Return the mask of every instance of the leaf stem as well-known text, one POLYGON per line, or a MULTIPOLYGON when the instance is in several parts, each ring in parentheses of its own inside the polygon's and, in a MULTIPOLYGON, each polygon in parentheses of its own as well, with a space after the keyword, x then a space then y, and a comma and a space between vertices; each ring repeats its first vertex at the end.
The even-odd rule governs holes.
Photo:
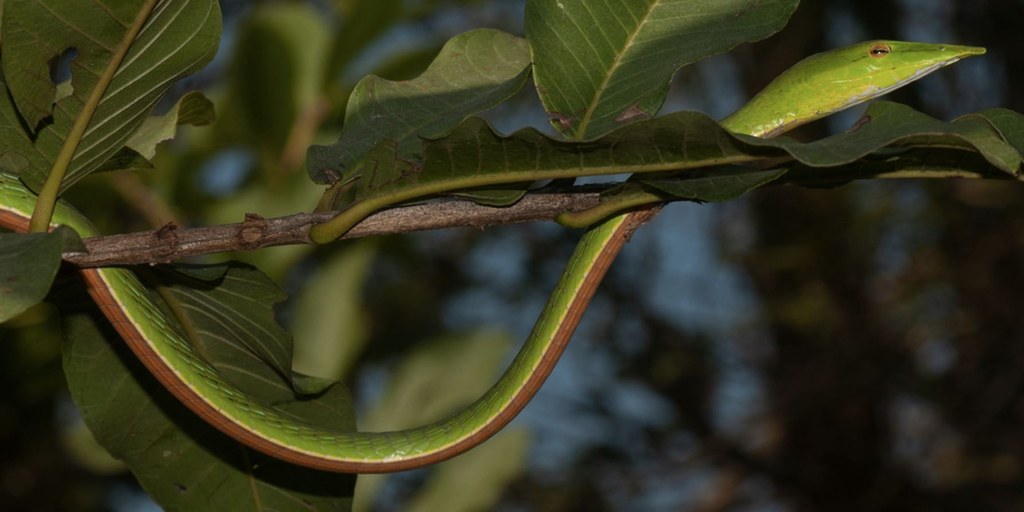
POLYGON ((102 99, 128 52, 155 8, 159 0, 147 0, 140 10, 136 18, 126 32, 96 84, 71 128, 62 146, 40 191, 29 226, 29 232, 44 232, 48 230, 56 202, 60 194, 62 184, 80 143, 102 99))

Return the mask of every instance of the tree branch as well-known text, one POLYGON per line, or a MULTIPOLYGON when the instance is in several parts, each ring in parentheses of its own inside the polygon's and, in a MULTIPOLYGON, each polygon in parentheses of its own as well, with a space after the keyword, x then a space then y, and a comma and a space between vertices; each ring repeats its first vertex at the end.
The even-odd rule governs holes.
MULTIPOLYGON (((65 253, 64 260, 79 267, 166 263, 201 255, 233 251, 246 251, 281 245, 311 244, 308 231, 312 225, 326 221, 334 216, 336 212, 310 213, 267 219, 255 214, 248 214, 242 223, 192 228, 180 228, 172 223, 156 230, 88 238, 83 241, 88 252, 65 253)), ((428 203, 395 208, 379 212, 365 219, 341 238, 347 239, 428 230, 459 227, 483 228, 487 226, 548 220, 563 212, 583 210, 597 205, 599 193, 604 187, 587 186, 574 188, 570 191, 537 192, 528 194, 513 206, 503 208, 482 206, 465 200, 439 200, 428 203)))
MULTIPOLYGON (((63 260, 80 267, 167 263, 201 255, 234 251, 246 251, 281 245, 314 244, 309 236, 310 227, 334 218, 337 212, 309 213, 267 219, 255 214, 248 214, 242 223, 183 229, 172 223, 156 230, 125 234, 93 237, 84 240, 87 252, 67 252, 63 260)), ((444 199, 416 205, 399 207, 375 213, 362 221, 341 238, 346 239, 458 227, 482 228, 486 226, 552 220, 560 213, 586 210, 598 205, 600 192, 615 184, 602 184, 531 192, 514 205, 507 207, 487 207, 466 200, 444 199)), ((816 173, 802 175, 798 168, 770 185, 833 185, 859 179, 909 179, 985 178, 1012 179, 1009 175, 958 169, 920 171, 897 169, 873 172, 862 170, 847 173, 833 172, 824 177, 816 173)), ((659 199, 666 202, 678 200, 666 195, 659 199)), ((640 209, 653 209, 653 205, 640 209)))

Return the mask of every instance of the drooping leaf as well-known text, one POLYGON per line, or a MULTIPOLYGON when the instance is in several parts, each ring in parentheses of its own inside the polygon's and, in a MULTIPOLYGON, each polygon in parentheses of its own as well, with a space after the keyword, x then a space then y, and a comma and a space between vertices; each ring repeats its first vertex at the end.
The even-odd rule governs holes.
MULTIPOLYGON (((350 509, 355 475, 330 474, 283 463, 242 446, 200 419, 168 393, 139 362, 92 304, 90 298, 71 295, 61 301, 65 333, 63 363, 72 395, 87 425, 99 441, 111 454, 125 462, 150 496, 165 510, 211 511, 240 510, 292 510, 333 511, 350 509)), ((285 397, 268 397, 287 400, 279 404, 304 416, 312 415, 340 426, 352 426, 351 405, 343 387, 334 387, 315 401, 298 402, 285 397)), ((228 359, 214 362, 221 369, 236 364, 228 359)), ((265 375, 275 376, 274 371, 266 368, 265 375)))
MULTIPOLYGON (((984 117, 984 111, 977 116, 964 116, 952 122, 941 121, 901 104, 885 101, 879 101, 872 104, 861 119, 849 131, 810 143, 799 143, 787 138, 767 140, 748 136, 738 136, 751 145, 782 148, 788 152, 799 162, 814 167, 826 167, 846 164, 888 145, 897 145, 905 147, 951 147, 978 151, 993 165, 1009 174, 1017 174, 1021 161, 1021 153, 1002 136, 984 117)), ((1024 123, 1024 116, 1017 115, 1016 124, 1024 123)))
POLYGON ((101 166, 117 153, 164 93, 176 79, 196 71, 212 58, 216 50, 220 32, 220 8, 214 0, 187 0, 159 3, 145 19, 138 37, 130 41, 124 38, 149 3, 143 0, 117 1, 73 0, 51 3, 28 0, 10 0, 4 4, 0 45, 3 49, 2 65, 6 89, 0 98, 0 165, 17 172, 30 187, 38 191, 65 143, 73 144, 76 149, 62 185, 62 191, 101 166), (58 99, 57 89, 51 80, 51 62, 61 58, 70 59, 70 94, 58 99), (69 141, 71 127, 79 117, 88 114, 85 104, 94 93, 102 95, 81 139, 69 141), (112 62, 118 65, 108 88, 98 91, 100 78, 112 62), (119 45, 131 45, 123 61, 118 62, 115 57, 119 45))
POLYGON ((1020 152, 1024 154, 1024 123, 1021 122, 1021 113, 1016 112, 1008 109, 996 108, 962 116, 958 121, 963 120, 970 120, 977 119, 988 123, 1000 133, 1004 140, 1010 144, 1020 152))
POLYGON ((343 175, 350 173, 369 151, 386 140, 396 143, 400 155, 412 156, 418 148, 419 137, 437 137, 446 133, 469 115, 485 110, 510 97, 522 87, 528 77, 530 57, 525 40, 491 29, 477 29, 450 39, 427 70, 419 77, 411 81, 394 82, 371 76, 362 79, 351 94, 347 108, 344 128, 338 142, 329 146, 313 146, 309 152, 307 165, 311 178, 318 183, 334 183, 343 175))
POLYGON ((210 124, 214 118, 214 104, 199 92, 193 91, 182 96, 169 111, 163 114, 148 117, 131 136, 126 142, 126 146, 145 158, 151 159, 155 156, 157 144, 175 138, 177 127, 183 125, 202 126, 210 124))
POLYGON ((782 29, 797 6, 799 0, 618 0, 608 1, 576 0, 528 0, 526 8, 526 33, 534 59, 534 74, 538 92, 553 126, 573 140, 600 136, 625 123, 654 116, 663 104, 672 75, 680 68, 709 56, 726 51, 742 43, 762 39, 782 29))
MULTIPOLYGON (((597 140, 582 142, 555 141, 530 128, 505 136, 496 133, 484 122, 472 117, 444 138, 422 142, 420 160, 399 157, 394 144, 383 143, 365 159, 361 177, 355 179, 353 189, 355 200, 333 223, 341 233, 369 214, 388 205, 461 190, 534 180, 628 173, 658 173, 732 164, 755 163, 778 166, 794 161, 807 166, 820 168, 842 166, 884 149, 918 147, 966 149, 980 154, 995 168, 1013 177, 1018 174, 1022 155, 989 123, 968 117, 947 124, 898 104, 879 101, 868 110, 865 121, 852 131, 805 144, 785 137, 768 140, 730 133, 701 112, 680 112, 632 124, 597 140)), ((1004 121, 1004 131, 1024 123, 1024 115, 1004 121)))
POLYGON ((42 301, 48 292, 60 266, 63 247, 63 235, 57 232, 24 234, 16 233, 0 233, 0 322, 4 322, 23 312, 42 301))

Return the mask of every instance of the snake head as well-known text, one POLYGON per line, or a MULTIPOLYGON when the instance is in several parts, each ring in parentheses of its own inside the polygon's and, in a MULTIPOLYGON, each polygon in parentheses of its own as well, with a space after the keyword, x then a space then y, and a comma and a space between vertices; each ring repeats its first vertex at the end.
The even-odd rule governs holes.
POLYGON ((813 55, 799 62, 779 76, 738 112, 727 120, 730 131, 767 137, 878 97, 967 57, 984 54, 986 50, 980 47, 898 41, 874 40, 813 55))

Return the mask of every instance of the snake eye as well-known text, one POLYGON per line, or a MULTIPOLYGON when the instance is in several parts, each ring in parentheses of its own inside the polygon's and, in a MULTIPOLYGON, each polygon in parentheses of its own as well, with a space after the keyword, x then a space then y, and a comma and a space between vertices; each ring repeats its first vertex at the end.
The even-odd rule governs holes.
POLYGON ((868 52, 870 57, 876 58, 880 58, 885 56, 891 53, 891 46, 884 44, 876 44, 871 47, 868 52))

